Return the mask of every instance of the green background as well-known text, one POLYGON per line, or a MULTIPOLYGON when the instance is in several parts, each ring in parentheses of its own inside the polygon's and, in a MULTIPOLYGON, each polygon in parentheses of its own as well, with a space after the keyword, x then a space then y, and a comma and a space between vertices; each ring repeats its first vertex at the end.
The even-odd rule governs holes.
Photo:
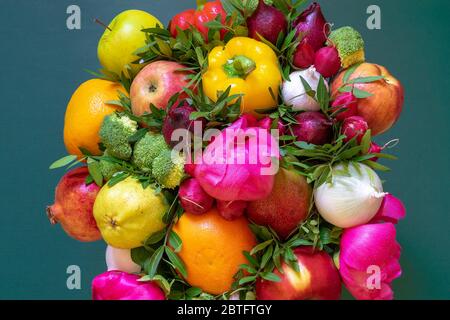
MULTIPOLYGON (((1 158, 0 209, 0 299, 90 299, 90 279, 105 270, 104 255, 105 243, 79 243, 66 236, 59 226, 50 226, 45 214, 45 207, 53 201, 54 188, 64 171, 48 171, 49 163, 65 154, 63 142, 63 122, 66 105, 72 93, 80 83, 91 77, 82 68, 97 70, 96 46, 103 29, 91 21, 96 17, 107 22, 124 9, 141 9, 149 11, 165 23, 175 14, 183 9, 194 6, 194 1, 156 0, 137 1, 103 0, 0 0, 1 116, 0 121, 1 158), (80 5, 82 13, 82 30, 69 31, 66 27, 66 7, 71 4, 80 5), (68 290, 66 286, 66 267, 73 264, 80 266, 82 273, 82 290, 68 290)), ((398 225, 398 240, 403 247, 402 258, 403 276, 394 283, 396 297, 400 299, 450 299, 450 292, 449 207, 449 124, 449 67, 450 45, 448 41, 450 4, 449 0, 419 1, 404 0, 388 1, 364 0, 328 1, 322 0, 325 16, 338 27, 348 23, 361 31, 366 41, 367 60, 387 66, 403 83, 406 95, 403 114, 396 126, 386 134, 378 138, 379 143, 398 137, 402 143, 393 151, 400 159, 389 164, 393 171, 383 176, 386 181, 385 189, 404 200, 408 213, 407 218, 398 225), (378 4, 382 11, 382 30, 369 31, 366 27, 366 8, 371 4, 378 4)))

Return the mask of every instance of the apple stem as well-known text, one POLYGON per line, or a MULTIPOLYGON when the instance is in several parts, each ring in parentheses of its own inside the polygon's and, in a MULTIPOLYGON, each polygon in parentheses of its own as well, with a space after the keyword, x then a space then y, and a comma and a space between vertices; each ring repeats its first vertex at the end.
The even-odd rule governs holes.
POLYGON ((95 18, 94 21, 96 23, 104 27, 104 28, 110 30, 108 31, 112 31, 112 29, 110 28, 105 24, 101 21, 99 19, 95 18))

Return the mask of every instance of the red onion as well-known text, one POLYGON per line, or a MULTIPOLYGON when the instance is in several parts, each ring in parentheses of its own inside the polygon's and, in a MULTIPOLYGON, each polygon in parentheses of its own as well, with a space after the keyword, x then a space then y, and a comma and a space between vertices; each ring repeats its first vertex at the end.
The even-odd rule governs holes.
POLYGON ((214 199, 205 192, 200 185, 196 179, 191 178, 186 180, 180 185, 179 192, 179 197, 181 204, 185 211, 194 214, 202 214, 207 212, 213 207, 214 199))
POLYGON ((350 117, 358 115, 358 101, 356 97, 350 92, 346 92, 338 95, 332 104, 331 111, 335 112, 339 110, 344 109, 344 110, 336 114, 335 118, 339 121, 342 121, 350 117))
POLYGON ((301 42, 298 46, 295 52, 294 51, 293 62, 294 66, 298 67, 299 68, 306 69, 313 65, 315 56, 315 52, 312 46, 309 44, 305 42, 301 42))
POLYGON ((341 131, 346 137, 344 140, 346 143, 355 137, 357 137, 358 144, 359 143, 360 143, 362 138, 366 132, 369 128, 367 123, 362 117, 358 116, 354 116, 345 119, 342 125, 341 131))
POLYGON ((297 29, 297 33, 303 35, 303 40, 301 41, 308 43, 312 48, 315 51, 319 50, 323 46, 327 39, 326 35, 327 31, 327 22, 325 18, 322 13, 320 5, 318 3, 314 2, 298 17, 294 23, 295 28, 297 29))
POLYGON ((217 208, 219 212, 219 213, 224 219, 228 220, 232 220, 236 219, 240 217, 245 214, 245 210, 247 207, 247 202, 245 201, 224 201, 218 200, 217 203, 217 208))
POLYGON ((177 129, 186 129, 193 133, 194 131, 194 121, 201 121, 203 130, 207 121, 203 118, 195 120, 190 120, 190 113, 197 111, 191 106, 184 101, 181 105, 172 107, 165 118, 163 123, 162 132, 163 135, 167 144, 173 147, 179 143, 179 141, 172 141, 172 133, 177 129))
MULTIPOLYGON (((265 117, 258 122, 259 127, 264 129, 271 130, 273 121, 274 120, 269 117, 265 117)), ((277 128, 279 131, 279 136, 285 135, 286 131, 286 127, 281 120, 278 120, 278 123, 277 128)))
MULTIPOLYGON (((372 141, 369 149, 368 152, 369 154, 373 154, 382 153, 380 152, 384 149, 382 147, 373 142, 372 141)), ((376 157, 374 157, 369 160, 373 161, 378 161, 378 158, 376 157)))
POLYGON ((333 76, 337 74, 341 67, 341 61, 337 49, 331 46, 329 47, 324 47, 318 50, 315 54, 314 65, 316 69, 323 77, 328 78, 333 76))
POLYGON ((299 114, 296 118, 298 124, 292 127, 293 132, 296 137, 298 141, 302 141, 318 145, 321 145, 330 142, 332 134, 332 124, 330 120, 324 115, 320 112, 306 112, 299 114))
POLYGON ((288 26, 286 18, 284 14, 280 11, 274 7, 268 5, 262 0, 260 0, 257 8, 250 18, 247 19, 247 24, 249 32, 249 36, 253 39, 260 40, 260 36, 272 43, 276 44, 278 37, 281 32, 285 33, 288 26))

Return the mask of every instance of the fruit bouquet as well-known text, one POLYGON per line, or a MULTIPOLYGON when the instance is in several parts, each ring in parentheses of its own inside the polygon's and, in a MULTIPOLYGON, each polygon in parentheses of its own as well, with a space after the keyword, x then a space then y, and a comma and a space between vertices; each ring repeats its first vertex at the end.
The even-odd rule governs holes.
POLYGON ((379 146, 371 138, 385 132, 398 120, 403 104, 403 87, 385 67, 365 61, 364 41, 360 33, 350 26, 336 28, 326 20, 318 3, 308 4, 301 0, 224 0, 210 2, 198 1, 198 7, 175 15, 167 28, 149 13, 137 10, 122 11, 109 25, 99 22, 105 29, 98 46, 98 57, 103 69, 75 91, 68 105, 65 117, 64 140, 69 155, 53 163, 50 168, 69 167, 57 186, 55 203, 46 210, 51 222, 60 224, 69 235, 80 241, 96 241, 102 238, 107 243, 106 258, 108 271, 92 279, 93 299, 261 299, 340 299, 343 284, 356 299, 393 299, 391 282, 401 274, 399 260, 401 248, 396 241, 396 223, 406 214, 402 202, 385 191, 377 172, 389 170, 378 159, 396 159, 384 151, 396 141, 379 146))

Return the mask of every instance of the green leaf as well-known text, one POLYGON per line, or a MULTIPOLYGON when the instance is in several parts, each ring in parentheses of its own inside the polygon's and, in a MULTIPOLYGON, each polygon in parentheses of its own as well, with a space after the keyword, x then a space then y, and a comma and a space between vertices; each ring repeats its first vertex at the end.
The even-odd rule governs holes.
POLYGON ((261 259, 261 263, 260 267, 263 268, 267 265, 268 261, 272 258, 273 250, 274 247, 273 246, 269 246, 265 253, 263 255, 261 259))
POLYGON ((261 276, 263 279, 274 282, 280 282, 281 280, 281 278, 277 275, 273 273, 269 272, 270 273, 262 273, 261 276))
POLYGON ((295 248, 301 246, 309 246, 313 244, 309 241, 305 239, 296 239, 289 243, 292 248, 295 248))
POLYGON ((365 83, 369 83, 378 81, 386 78, 383 76, 370 76, 368 77, 363 77, 355 78, 347 82, 349 84, 365 83))
POLYGON ((373 96, 373 94, 359 89, 358 88, 354 88, 353 90, 353 94, 356 98, 360 99, 367 98, 373 96))
POLYGON ((253 255, 262 250, 263 250, 273 242, 273 239, 269 239, 271 240, 268 240, 255 246, 250 252, 250 255, 253 255))
POLYGON ((135 143, 141 139, 141 138, 145 136, 148 131, 148 129, 144 128, 142 128, 138 130, 130 137, 129 136, 128 142, 131 143, 135 143))
POLYGON ((192 287, 188 289, 187 289, 185 293, 187 294, 185 295, 191 298, 199 296, 202 292, 202 289, 196 287, 192 287))
POLYGON ((330 100, 330 96, 327 88, 325 84, 325 81, 322 75, 320 77, 317 89, 317 101, 318 101, 322 111, 325 113, 329 112, 328 111, 329 104, 330 100))
POLYGON ((365 164, 372 168, 372 169, 380 171, 384 171, 385 172, 390 171, 390 168, 387 167, 376 162, 369 160, 367 160, 363 162, 365 164))
POLYGON ((357 63, 359 64, 356 64, 347 69, 347 71, 345 72, 343 80, 344 84, 347 84, 349 80, 349 79, 353 73, 361 64, 362 63, 357 63))
POLYGON ((240 284, 238 285, 242 285, 255 281, 257 276, 255 275, 251 275, 253 276, 249 276, 241 278, 238 283, 240 284))
POLYGON ((172 230, 170 232, 169 239, 169 243, 175 252, 177 253, 181 250, 182 246, 182 241, 180 237, 172 230))
POLYGON ((187 272, 184 264, 180 258, 178 256, 171 248, 166 246, 165 249, 165 251, 170 261, 173 265, 181 274, 185 279, 187 276, 187 272))
POLYGON ((92 160, 91 162, 89 158, 88 161, 88 169, 90 174, 95 182, 98 186, 102 186, 103 184, 103 175, 102 175, 100 167, 99 162, 92 160))
POLYGON ((137 247, 139 248, 135 248, 131 249, 131 255, 132 261, 141 266, 142 267, 143 267, 145 262, 148 258, 149 256, 149 252, 143 247, 137 247))
POLYGON ((145 241, 145 245, 149 246, 157 243, 164 239, 166 233, 166 229, 163 229, 153 234, 148 238, 145 241))
POLYGON ((363 154, 367 154, 370 148, 371 142, 371 129, 367 130, 363 137, 361 141, 361 153, 363 154))
POLYGON ((149 276, 153 278, 156 274, 158 267, 163 255, 165 246, 160 246, 153 254, 144 264, 144 268, 146 272, 149 276))
POLYGON ((244 251, 243 252, 244 256, 245 256, 250 264, 254 267, 258 267, 258 262, 253 256, 248 253, 250 252, 244 251))
POLYGON ((49 169, 55 169, 59 168, 64 167, 77 160, 77 156, 73 155, 69 155, 57 160, 50 165, 49 169))
POLYGON ((108 186, 111 187, 124 180, 130 176, 130 174, 125 172, 121 172, 116 174, 108 181, 108 186))
POLYGON ((311 87, 307 81, 300 75, 300 78, 306 94, 315 99, 316 93, 311 87))

